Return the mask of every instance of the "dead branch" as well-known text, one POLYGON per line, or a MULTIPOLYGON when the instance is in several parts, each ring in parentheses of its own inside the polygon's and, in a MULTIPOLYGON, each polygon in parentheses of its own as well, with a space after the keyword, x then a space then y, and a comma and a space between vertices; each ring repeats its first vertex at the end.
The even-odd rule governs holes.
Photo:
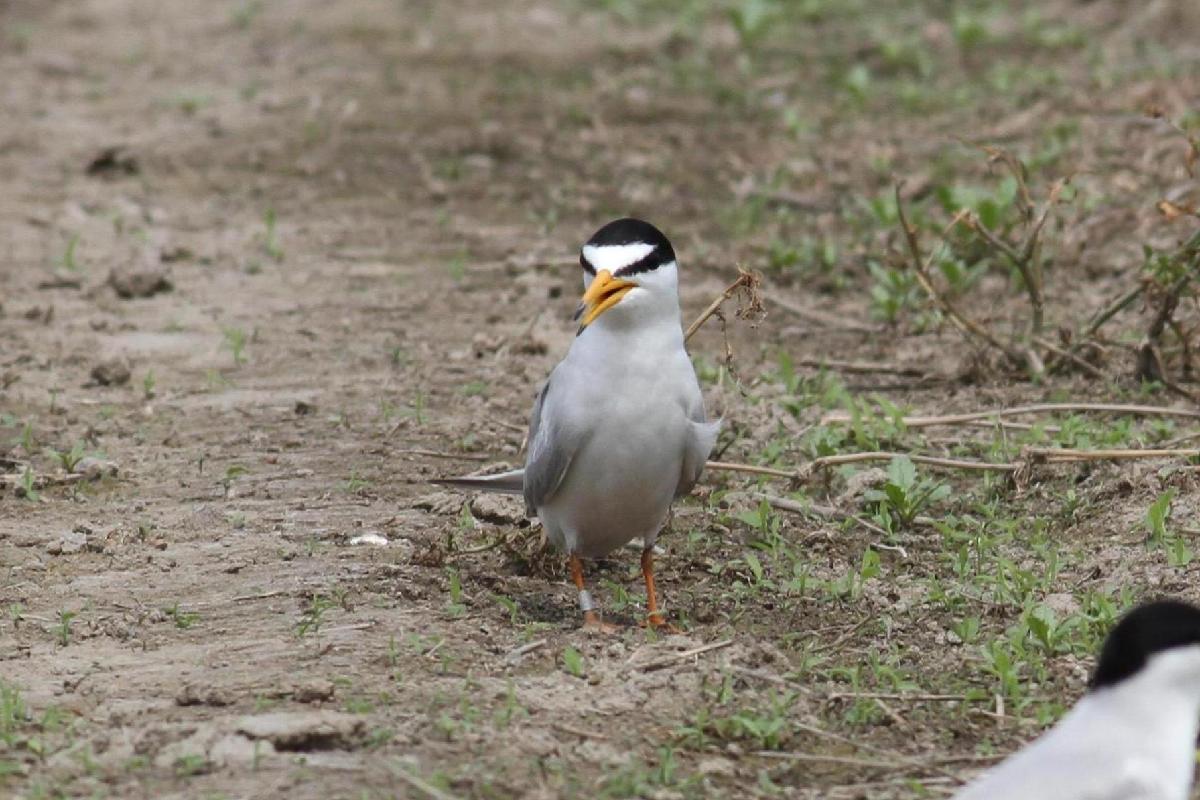
MULTIPOLYGON (((974 214, 968 214, 964 220, 965 224, 980 236, 990 247, 1004 256, 1019 272, 1030 300, 1032 312, 1030 330, 1032 337, 1040 335, 1044 326, 1044 303, 1043 286, 1044 278, 1039 251, 1041 233, 1052 209, 1058 200, 1069 179, 1063 177, 1052 185, 1047 198, 1022 244, 1016 248, 1006 242, 993 232, 974 214)), ((1019 161, 1004 151, 997 151, 1003 154, 1003 159, 1017 177, 1023 187, 1023 167, 1019 161)), ((1034 211, 1030 206, 1029 213, 1034 211)))
POLYGON ((760 292, 761 276, 756 273, 745 270, 738 265, 738 277, 716 297, 704 311, 689 326, 684 336, 685 344, 709 318, 718 313, 721 306, 741 290, 743 294, 744 302, 737 312, 739 318, 746 319, 753 315, 761 315, 765 313, 760 292))
POLYGON ((926 371, 918 367, 831 359, 801 358, 795 362, 797 365, 821 369, 833 369, 851 373, 874 374, 887 374, 922 378, 928 375, 926 371))
POLYGON ((1118 313, 1126 308, 1143 293, 1146 287, 1146 282, 1140 282, 1137 286, 1121 295, 1091 318, 1082 330, 1074 336, 1068 352, 1075 353, 1086 344, 1105 323, 1118 313))
POLYGON ((1034 342, 1046 349, 1051 355, 1068 360, 1079 368, 1093 377, 1098 378, 1102 377, 1103 373, 1096 367, 1079 356, 1072 353, 1057 346, 1043 337, 1039 336, 1034 336, 1034 342))
MULTIPOLYGON (((993 410, 949 415, 903 417, 900 421, 907 427, 925 427, 968 423, 979 420, 988 420, 1021 415, 1066 412, 1093 412, 1123 414, 1139 416, 1162 416, 1200 419, 1200 411, 1147 405, 1095 403, 1046 403, 1012 407, 993 410)), ((832 412, 821 419, 821 424, 847 422, 851 418, 844 412, 832 412)))
POLYGON ((752 473, 803 482, 819 471, 831 467, 845 464, 878 461, 888 461, 900 457, 906 457, 912 462, 942 469, 984 472, 997 472, 1027 474, 1034 463, 1066 463, 1137 460, 1165 458, 1200 458, 1200 448, 1118 449, 1083 450, 1079 449, 1026 447, 1022 451, 1022 460, 1014 462, 994 462, 938 457, 919 454, 884 451, 874 451, 840 454, 815 458, 794 471, 727 462, 708 461, 706 465, 709 470, 752 473))
POLYGON ((777 291, 771 291, 768 296, 771 304, 801 319, 813 322, 821 326, 824 331, 844 331, 858 333, 876 334, 881 330, 879 326, 872 326, 856 322, 843 316, 813 308, 806 308, 784 297, 777 291))
MULTIPOLYGON (((1015 366, 1029 368, 1027 356, 1016 349, 1004 344, 985 328, 961 312, 950 299, 936 289, 929 272, 934 253, 927 259, 922 258, 916 231, 907 220, 901 197, 903 182, 895 185, 895 198, 899 221, 912 258, 913 273, 928 296, 941 310, 951 322, 970 338, 979 340, 1004 354, 1015 366)), ((964 208, 956 214, 943 232, 943 237, 971 213, 964 208)))
POLYGON ((806 504, 773 495, 759 494, 755 498, 767 501, 769 506, 777 510, 808 516, 812 516, 828 519, 849 520, 878 536, 886 538, 889 534, 881 528, 858 515, 832 507, 814 504, 806 504))
POLYGON ((1136 377, 1144 381, 1154 381, 1165 384, 1170 383, 1158 347, 1161 336, 1166 327, 1173 322, 1173 315, 1177 307, 1181 294, 1193 278, 1190 267, 1172 283, 1163 294, 1158 309, 1138 347, 1136 377))

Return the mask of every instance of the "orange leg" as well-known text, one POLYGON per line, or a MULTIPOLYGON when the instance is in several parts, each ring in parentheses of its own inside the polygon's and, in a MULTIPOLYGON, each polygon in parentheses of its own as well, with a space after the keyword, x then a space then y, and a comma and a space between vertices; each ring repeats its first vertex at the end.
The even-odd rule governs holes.
POLYGON ((617 626, 603 622, 590 594, 585 587, 583 576, 581 559, 575 555, 569 555, 569 568, 572 580, 579 591, 581 608, 583 612, 585 629, 596 630, 607 633, 619 630, 617 626))
POLYGON ((667 622, 658 610, 654 576, 653 571, 653 548, 647 548, 642 551, 641 565, 647 593, 647 605, 648 613, 646 623, 648 627, 661 628, 673 633, 679 632, 678 628, 667 622))

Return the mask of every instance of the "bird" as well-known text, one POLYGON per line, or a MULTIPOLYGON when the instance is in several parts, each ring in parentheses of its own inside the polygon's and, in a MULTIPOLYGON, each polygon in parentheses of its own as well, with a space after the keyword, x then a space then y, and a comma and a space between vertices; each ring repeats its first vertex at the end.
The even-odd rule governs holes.
POLYGON ((1051 731, 969 784, 953 800, 1186 800, 1190 793, 1196 759, 1196 743, 1200 720, 1200 609, 1179 600, 1160 600, 1138 606, 1122 618, 1106 637, 1087 692, 1051 731))
POLYGON ((585 584, 581 559, 602 557, 638 538, 642 540, 641 568, 646 588, 646 626, 674 630, 658 607, 653 568, 654 545, 674 500, 688 493, 700 476, 719 433, 721 420, 709 421, 696 374, 685 348, 678 292, 679 268, 672 244, 660 230, 645 220, 628 217, 606 223, 582 245, 579 258, 584 290, 573 319, 579 322, 575 338, 536 396, 529 423, 525 467, 494 475, 445 479, 435 483, 467 489, 523 494, 527 515, 538 517, 549 542, 566 553, 571 577, 577 589, 584 627, 611 631, 585 584))

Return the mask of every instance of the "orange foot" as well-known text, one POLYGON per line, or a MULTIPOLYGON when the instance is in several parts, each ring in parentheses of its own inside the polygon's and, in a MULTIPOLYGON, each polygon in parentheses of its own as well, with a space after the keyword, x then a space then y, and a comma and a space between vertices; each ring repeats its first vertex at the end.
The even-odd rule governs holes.
POLYGON ((651 613, 640 625, 643 627, 670 634, 682 634, 684 631, 666 620, 661 614, 655 613, 651 613))
POLYGON ((621 626, 603 621, 600 616, 596 611, 588 611, 584 613, 584 622, 582 628, 585 631, 609 635, 618 633, 622 631, 621 626))

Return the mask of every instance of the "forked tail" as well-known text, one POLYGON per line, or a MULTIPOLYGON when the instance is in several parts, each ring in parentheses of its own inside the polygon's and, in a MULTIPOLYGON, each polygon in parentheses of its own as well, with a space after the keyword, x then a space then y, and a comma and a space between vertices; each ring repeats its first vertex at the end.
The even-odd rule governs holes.
POLYGON ((467 476, 444 479, 431 480, 433 484, 458 488, 497 493, 522 494, 524 483, 524 469, 518 469, 492 475, 476 476, 467 476))

